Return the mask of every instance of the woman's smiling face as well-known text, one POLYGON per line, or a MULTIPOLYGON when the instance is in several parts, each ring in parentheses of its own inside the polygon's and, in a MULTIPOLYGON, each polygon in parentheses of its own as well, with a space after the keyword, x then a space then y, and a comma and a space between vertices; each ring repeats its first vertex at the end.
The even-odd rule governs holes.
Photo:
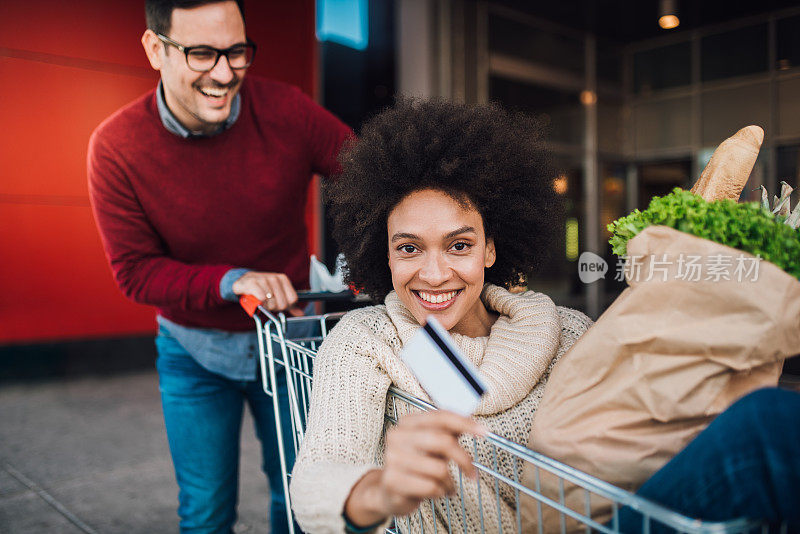
POLYGON ((472 337, 487 336, 493 320, 480 299, 484 283, 484 270, 493 265, 496 257, 493 240, 486 238, 481 214, 468 203, 464 206, 443 191, 426 189, 409 194, 391 211, 387 219, 389 262, 394 290, 419 323, 423 324, 428 316, 433 315, 447 330, 472 337))

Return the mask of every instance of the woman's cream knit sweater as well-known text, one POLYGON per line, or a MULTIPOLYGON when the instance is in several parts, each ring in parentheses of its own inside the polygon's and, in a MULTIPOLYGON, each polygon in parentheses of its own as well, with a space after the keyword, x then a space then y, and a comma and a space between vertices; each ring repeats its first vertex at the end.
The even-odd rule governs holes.
MULTIPOLYGON (((291 485, 292 506, 302 530, 311 534, 344 532, 343 507, 352 487, 367 471, 381 466, 383 457, 384 415, 394 407, 387 400, 387 391, 392 384, 422 399, 429 399, 398 355, 402 347, 420 326, 393 291, 386 297, 385 305, 365 308, 348 313, 330 333, 320 348, 314 366, 310 413, 305 437, 294 468, 291 485)), ((520 444, 527 444, 534 412, 541 398, 547 377, 554 364, 589 327, 592 322, 580 312, 555 306, 549 298, 539 293, 512 294, 498 286, 486 285, 481 296, 486 306, 500 315, 488 337, 472 338, 455 334, 454 341, 488 381, 489 389, 475 415, 492 432, 520 444)), ((516 531, 513 489, 501 487, 500 511, 494 498, 494 481, 482 473, 480 479, 484 521, 488 531, 497 530, 499 512, 504 531, 516 531)), ((434 532, 434 521, 439 532, 447 532, 445 500, 435 501, 434 511, 426 504, 398 525, 402 530, 434 532)), ((459 533, 479 531, 480 523, 477 484, 465 482, 464 497, 467 524, 462 525, 461 513, 450 515, 451 528, 459 533)), ((508 455, 498 454, 498 470, 513 479, 513 466, 508 455)), ((479 442, 477 453, 489 466, 494 461, 490 447, 479 442)), ((462 445, 473 455, 472 441, 462 436, 462 445)))

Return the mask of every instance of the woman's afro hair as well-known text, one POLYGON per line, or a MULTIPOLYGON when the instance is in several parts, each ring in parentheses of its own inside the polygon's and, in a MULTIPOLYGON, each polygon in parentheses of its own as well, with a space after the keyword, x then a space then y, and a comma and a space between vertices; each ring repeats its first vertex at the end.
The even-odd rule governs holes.
POLYGON ((559 215, 548 153, 543 147, 542 128, 538 121, 519 113, 511 113, 494 104, 468 105, 439 100, 423 101, 401 97, 396 104, 365 123, 360 138, 345 147, 341 155, 342 173, 325 186, 325 196, 333 225, 333 235, 346 259, 345 279, 379 303, 393 289, 388 260, 387 221, 390 211, 412 192, 429 189, 442 191, 464 205, 471 205, 481 214, 487 236, 494 239, 497 260, 485 273, 486 282, 507 287, 524 283, 526 276, 535 270, 549 247, 559 215))

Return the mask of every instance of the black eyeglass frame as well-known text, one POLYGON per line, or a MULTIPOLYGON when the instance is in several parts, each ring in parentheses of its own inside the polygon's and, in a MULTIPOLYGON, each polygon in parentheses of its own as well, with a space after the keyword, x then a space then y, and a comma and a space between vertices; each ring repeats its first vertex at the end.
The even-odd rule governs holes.
POLYGON ((220 49, 207 45, 185 46, 160 33, 156 33, 157 37, 165 44, 173 46, 185 55, 186 64, 189 69, 195 72, 208 72, 214 69, 219 61, 220 57, 224 56, 228 62, 229 67, 234 70, 241 70, 249 67, 252 63, 255 57, 257 47, 255 43, 247 38, 245 43, 239 43, 225 49, 220 49), (216 58, 213 64, 207 69, 196 69, 191 66, 189 62, 189 52, 200 49, 216 52, 216 58), (228 56, 234 50, 243 46, 251 48, 252 54, 249 62, 245 66, 239 67, 233 67, 228 56))

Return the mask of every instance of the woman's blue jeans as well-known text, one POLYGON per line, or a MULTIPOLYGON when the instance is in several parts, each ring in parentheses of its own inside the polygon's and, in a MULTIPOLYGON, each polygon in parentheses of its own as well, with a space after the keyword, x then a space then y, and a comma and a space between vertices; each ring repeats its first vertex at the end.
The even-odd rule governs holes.
MULTIPOLYGON (((765 520, 772 524, 788 522, 788 532, 800 532, 800 393, 777 389, 763 389, 745 396, 720 415, 681 452, 648 480, 636 494, 664 505, 687 516, 708 521, 723 521, 741 517, 765 520)), ((620 512, 620 532, 633 533, 642 532, 642 516, 625 507, 620 512)), ((659 524, 651 523, 651 533, 672 532, 659 524)))
MULTIPOLYGON (((157 366, 167 436, 178 483, 180 527, 182 533, 204 534, 231 533, 236 519, 240 440, 244 403, 248 405, 253 416, 256 434, 261 443, 263 463, 262 468, 268 479, 271 493, 270 514, 271 532, 276 534, 288 531, 280 463, 278 452, 272 398, 264 393, 260 380, 249 381, 231 380, 209 371, 199 365, 174 338, 162 329, 156 339, 158 353, 157 366)), ((284 444, 291 470, 294 458, 284 373, 278 373, 277 382, 284 432, 284 444)))

